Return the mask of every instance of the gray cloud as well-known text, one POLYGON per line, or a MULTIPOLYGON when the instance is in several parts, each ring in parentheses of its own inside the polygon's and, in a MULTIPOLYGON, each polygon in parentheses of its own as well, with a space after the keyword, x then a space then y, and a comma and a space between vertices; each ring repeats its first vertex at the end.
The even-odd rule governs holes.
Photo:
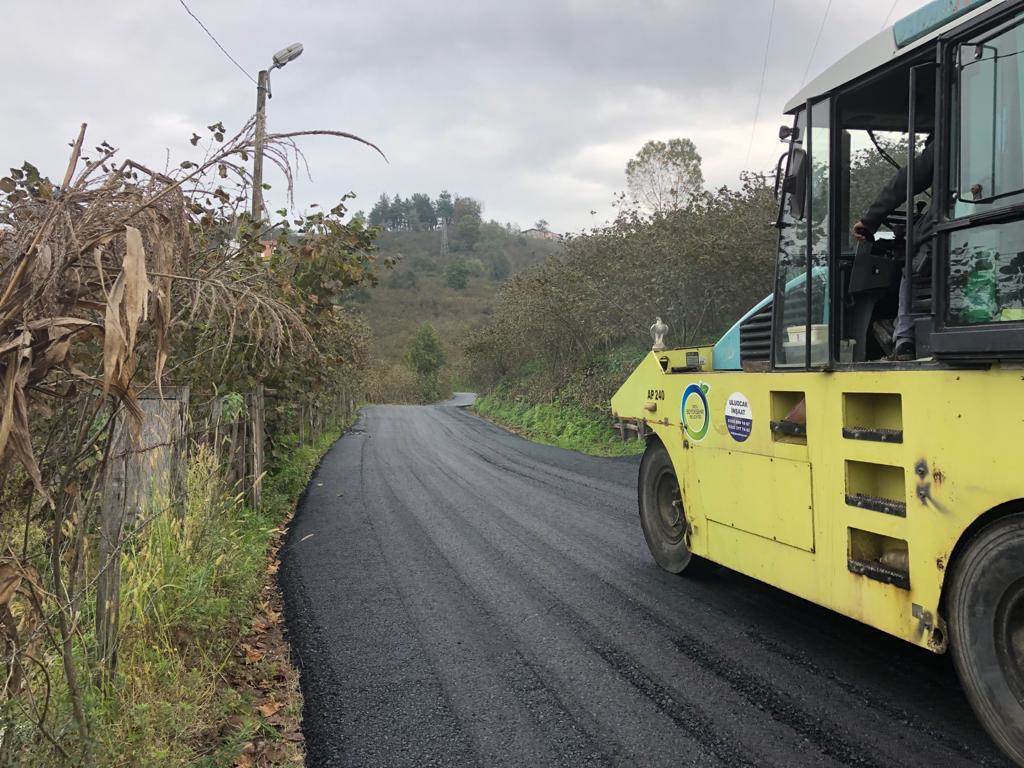
MULTIPOLYGON (((349 189, 358 193, 357 207, 369 208, 380 193, 451 190, 483 199, 487 216, 528 225, 541 216, 563 231, 583 228, 611 216, 610 200, 622 186, 625 161, 649 138, 691 137, 701 152, 709 185, 734 184, 748 156, 771 0, 697 1, 522 0, 518 2, 221 2, 194 0, 189 4, 232 54, 253 74, 287 43, 303 41, 304 57, 275 74, 268 116, 272 129, 335 128, 352 131, 382 145, 391 164, 359 145, 319 139, 303 143, 313 179, 300 179, 296 204, 331 203, 349 189)), ((80 2, 54 0, 6 7, 7 43, 0 52, 5 79, 3 168, 29 158, 54 177, 62 174, 67 144, 82 120, 89 122, 93 144, 105 139, 147 164, 163 165, 167 150, 176 162, 191 156, 190 132, 216 120, 239 126, 254 109, 255 89, 212 44, 175 0, 80 2)), ((785 100, 798 90, 825 5, 818 0, 779 0, 761 114, 750 153, 752 167, 769 168, 780 151, 774 136, 785 100)), ((880 29, 891 0, 848 0, 834 4, 811 69, 811 76, 880 29)), ((923 4, 923 0, 900 0, 897 17, 923 4)), ((281 204, 280 180, 271 177, 273 205, 281 204)))

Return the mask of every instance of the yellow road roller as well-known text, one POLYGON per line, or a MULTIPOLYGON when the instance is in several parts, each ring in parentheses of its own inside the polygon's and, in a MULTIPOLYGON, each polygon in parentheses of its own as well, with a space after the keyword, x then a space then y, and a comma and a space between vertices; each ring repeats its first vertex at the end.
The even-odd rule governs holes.
POLYGON ((652 329, 657 343, 611 400, 622 433, 647 440, 638 480, 640 522, 653 557, 664 570, 684 574, 716 562, 938 653, 951 651, 964 688, 983 726, 1008 755, 1024 766, 1024 2, 1013 0, 936 0, 865 43, 814 80, 790 102, 780 137, 788 146, 777 171, 779 237, 774 290, 712 346, 665 350, 661 321, 652 329), (874 153, 892 165, 884 175, 864 157, 874 153))

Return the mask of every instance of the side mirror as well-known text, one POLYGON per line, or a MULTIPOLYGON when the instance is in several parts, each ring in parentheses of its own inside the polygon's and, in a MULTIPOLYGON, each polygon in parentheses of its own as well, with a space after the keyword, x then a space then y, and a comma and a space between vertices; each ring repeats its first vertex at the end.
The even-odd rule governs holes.
POLYGON ((778 134, 780 141, 788 142, 791 138, 794 141, 800 141, 800 131, 799 127, 786 125, 782 125, 779 130, 778 134))
POLYGON ((791 217, 796 220, 803 220, 805 211, 808 183, 808 171, 807 154, 803 149, 794 146, 791 151, 791 155, 788 174, 782 186, 782 192, 789 194, 789 212, 791 217))

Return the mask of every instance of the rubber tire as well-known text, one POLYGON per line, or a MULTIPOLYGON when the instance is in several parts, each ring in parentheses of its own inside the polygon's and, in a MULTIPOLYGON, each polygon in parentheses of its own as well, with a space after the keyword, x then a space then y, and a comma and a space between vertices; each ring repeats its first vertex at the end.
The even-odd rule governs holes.
POLYGON ((969 544, 965 552, 957 560, 952 579, 947 623, 953 660, 963 687, 979 721, 1001 749, 1019 765, 1024 766, 1024 672, 1017 678, 1007 677, 1003 670, 997 648, 996 616, 1000 603, 1010 588, 1019 589, 1024 581, 1024 514, 1017 513, 1001 519, 982 529, 969 544))
POLYGON ((638 499, 641 524, 648 547, 654 559, 661 568, 669 573, 693 575, 706 569, 708 562, 692 554, 687 544, 686 535, 676 542, 671 541, 664 533, 660 522, 657 501, 657 486, 659 477, 666 471, 678 479, 667 451, 659 440, 652 439, 648 444, 641 462, 638 481, 638 499))

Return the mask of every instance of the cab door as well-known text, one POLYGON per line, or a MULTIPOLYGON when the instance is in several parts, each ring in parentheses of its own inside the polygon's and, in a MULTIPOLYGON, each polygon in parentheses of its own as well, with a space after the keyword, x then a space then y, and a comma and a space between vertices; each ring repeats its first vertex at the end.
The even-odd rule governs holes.
POLYGON ((1024 359, 1024 55, 1024 14, 1017 5, 958 39, 944 44, 940 54, 946 74, 943 90, 948 95, 942 127, 939 183, 944 192, 937 225, 939 257, 936 261, 936 327, 931 344, 937 357, 948 360, 987 361, 1024 359))

